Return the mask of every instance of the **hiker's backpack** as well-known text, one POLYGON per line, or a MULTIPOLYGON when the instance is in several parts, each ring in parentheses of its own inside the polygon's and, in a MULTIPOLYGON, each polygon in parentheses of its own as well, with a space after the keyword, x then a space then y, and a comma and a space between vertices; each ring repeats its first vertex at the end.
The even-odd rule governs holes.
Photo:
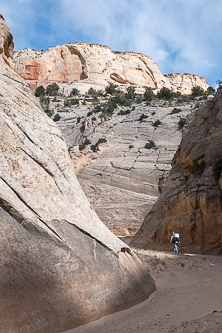
POLYGON ((179 233, 175 233, 173 239, 173 243, 179 244, 178 243, 180 242, 180 238, 179 233))

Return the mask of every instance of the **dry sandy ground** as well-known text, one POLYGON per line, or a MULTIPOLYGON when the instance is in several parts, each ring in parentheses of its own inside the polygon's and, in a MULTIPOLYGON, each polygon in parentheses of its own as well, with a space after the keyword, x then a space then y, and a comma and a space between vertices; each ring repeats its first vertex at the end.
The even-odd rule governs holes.
POLYGON ((132 333, 157 333, 161 332, 172 333, 222 333, 222 256, 182 254, 176 255, 171 252, 167 252, 138 250, 134 250, 145 264, 146 264, 156 282, 157 289, 148 300, 126 310, 106 316, 96 321, 77 328, 66 331, 66 333, 132 333))

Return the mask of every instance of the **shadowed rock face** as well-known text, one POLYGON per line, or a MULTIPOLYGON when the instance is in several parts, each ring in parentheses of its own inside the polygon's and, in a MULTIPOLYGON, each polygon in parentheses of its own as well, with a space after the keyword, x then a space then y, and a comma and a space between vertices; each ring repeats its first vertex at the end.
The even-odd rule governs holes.
POLYGON ((1 333, 28 332, 58 332, 98 318, 105 314, 125 308, 137 303, 148 297, 155 289, 154 282, 131 249, 117 238, 105 227, 89 204, 76 178, 63 136, 52 120, 43 112, 28 86, 9 66, 11 62, 11 55, 5 51, 8 45, 14 45, 7 36, 12 36, 2 16, 0 22, 1 41, 8 41, 0 57, 0 220, 1 224, 0 261, 0 329, 1 333))
POLYGON ((188 126, 183 135, 182 141, 178 150, 172 162, 173 166, 166 183, 160 196, 150 212, 146 217, 140 230, 136 235, 132 243, 133 246, 146 247, 151 246, 169 247, 169 239, 172 231, 180 232, 181 238, 181 245, 183 249, 195 252, 212 253, 222 253, 222 178, 221 174, 222 166, 222 133, 221 129, 222 123, 222 90, 220 87, 213 101, 201 107, 189 120, 188 126))

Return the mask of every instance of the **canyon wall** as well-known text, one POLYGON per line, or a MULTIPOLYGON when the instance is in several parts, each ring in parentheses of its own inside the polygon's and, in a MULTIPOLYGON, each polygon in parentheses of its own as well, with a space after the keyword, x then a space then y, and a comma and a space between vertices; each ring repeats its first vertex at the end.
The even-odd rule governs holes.
POLYGON ((14 56, 15 68, 16 72, 27 81, 33 90, 38 86, 45 83, 54 82, 74 82, 76 87, 82 92, 86 92, 92 85, 99 89, 104 89, 110 82, 124 86, 133 85, 140 87, 148 86, 158 90, 164 86, 173 90, 181 92, 183 94, 190 94, 193 86, 199 84, 205 91, 208 86, 204 78, 195 75, 187 74, 163 75, 152 58, 139 53, 129 52, 111 52, 109 47, 102 45, 78 42, 59 45, 55 47, 50 47, 46 50, 38 51, 28 48, 15 52, 14 56))
POLYGON ((11 59, 13 43, 11 34, 2 16, 0 20, 0 137, 0 219, 1 223, 0 264, 0 332, 5 333, 35 333, 50 333, 60 332, 98 318, 108 313, 126 308, 147 298, 155 289, 155 285, 147 270, 145 270, 140 261, 128 246, 113 235, 100 220, 86 198, 76 178, 63 135, 56 125, 44 112, 25 81, 12 70, 13 65, 11 59))
POLYGON ((179 232, 181 236, 181 249, 195 252, 208 253, 222 253, 222 172, 222 154, 221 150, 222 142, 221 128, 222 124, 222 89, 220 86, 213 100, 205 104, 191 116, 179 147, 174 157, 172 164, 173 166, 166 183, 160 196, 149 213, 145 218, 141 228, 136 235, 131 245, 149 249, 150 246, 169 249, 169 241, 172 231, 179 232))

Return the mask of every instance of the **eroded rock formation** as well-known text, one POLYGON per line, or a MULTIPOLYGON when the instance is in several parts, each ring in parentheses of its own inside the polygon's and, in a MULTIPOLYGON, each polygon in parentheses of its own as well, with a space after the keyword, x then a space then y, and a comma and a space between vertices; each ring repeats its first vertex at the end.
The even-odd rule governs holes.
POLYGON ((193 86, 197 84, 206 90, 208 86, 204 78, 194 75, 189 74, 163 75, 152 58, 139 53, 129 52, 111 52, 109 47, 102 45, 77 42, 58 45, 55 47, 51 47, 44 51, 38 51, 27 48, 14 53, 15 68, 16 72, 26 80, 34 90, 39 85, 46 82, 71 82, 76 81, 75 84, 81 92, 86 92, 91 85, 103 89, 111 82, 116 84, 127 85, 131 84, 142 87, 148 86, 158 90, 164 86, 175 91, 179 91, 183 94, 190 94, 193 86))
POLYGON ((171 168, 171 161, 181 140, 182 134, 178 124, 181 118, 185 119, 195 106, 196 101, 187 102, 172 106, 162 101, 154 101, 150 106, 145 103, 136 104, 130 108, 120 106, 115 110, 114 114, 101 122, 101 113, 94 113, 87 117, 89 110, 87 105, 75 106, 68 108, 64 107, 58 108, 54 106, 57 102, 51 102, 50 108, 58 111, 61 118, 57 123, 63 133, 70 151, 71 158, 75 167, 77 177, 87 197, 99 216, 109 229, 119 236, 124 236, 134 235, 139 229, 144 218, 155 202, 171 168), (101 138, 106 141, 100 144, 96 152, 92 151, 91 144, 95 145, 101 138), (80 146, 87 139, 92 143, 88 145, 83 150, 79 151, 80 146), (152 148, 146 150, 145 145, 152 140, 154 144, 152 148))
POLYGON ((3 48, 0 57, 0 200, 1 241, 0 246, 0 292, 1 296, 0 309, 0 329, 1 333, 46 332, 59 332, 95 319, 105 314, 125 308, 137 303, 148 297, 155 289, 154 282, 139 260, 129 247, 118 239, 105 227, 89 204, 76 178, 64 138, 55 124, 44 112, 25 81, 11 69, 11 57, 12 38, 4 19, 0 17, 0 32, 3 48))
POLYGON ((222 154, 221 150, 222 140, 221 130, 222 120, 222 88, 219 88, 216 95, 212 101, 204 105, 198 110, 194 114, 190 119, 188 126, 183 135, 182 141, 175 155, 172 163, 173 167, 170 173, 166 183, 160 196, 150 212, 146 217, 140 230, 134 238, 132 245, 142 247, 156 246, 168 248, 169 240, 172 231, 179 232, 181 236, 181 245, 182 249, 195 252, 212 253, 222 253, 222 177, 221 173, 222 167, 222 154))

